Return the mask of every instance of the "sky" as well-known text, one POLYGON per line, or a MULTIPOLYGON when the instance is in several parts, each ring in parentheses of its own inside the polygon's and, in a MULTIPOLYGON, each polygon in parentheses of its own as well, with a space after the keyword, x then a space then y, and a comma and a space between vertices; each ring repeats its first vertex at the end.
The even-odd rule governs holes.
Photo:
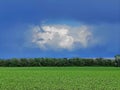
POLYGON ((110 58, 115 56, 116 54, 120 54, 120 0, 0 0, 0 58, 23 58, 46 57, 60 58, 83 57, 90 58, 97 57, 106 57, 110 58))

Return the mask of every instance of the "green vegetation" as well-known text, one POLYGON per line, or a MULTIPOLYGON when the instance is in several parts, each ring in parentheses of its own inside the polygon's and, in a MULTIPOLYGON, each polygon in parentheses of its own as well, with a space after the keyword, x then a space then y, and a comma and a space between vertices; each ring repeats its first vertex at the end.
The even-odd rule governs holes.
POLYGON ((0 59, 0 66, 3 67, 34 67, 32 66, 36 67, 49 66, 53 66, 51 67, 56 66, 60 66, 58 67, 63 66, 112 66, 112 67, 116 65, 117 66, 119 65, 115 64, 119 62, 115 62, 115 60, 100 58, 93 59, 77 58, 68 58, 70 59, 66 58, 22 58, 20 59, 14 58, 12 59, 5 59, 7 60, 0 59))
POLYGON ((120 90, 120 68, 114 67, 1 67, 0 70, 0 90, 120 90))
POLYGON ((115 58, 115 62, 116 66, 120 67, 120 55, 116 55, 115 58))

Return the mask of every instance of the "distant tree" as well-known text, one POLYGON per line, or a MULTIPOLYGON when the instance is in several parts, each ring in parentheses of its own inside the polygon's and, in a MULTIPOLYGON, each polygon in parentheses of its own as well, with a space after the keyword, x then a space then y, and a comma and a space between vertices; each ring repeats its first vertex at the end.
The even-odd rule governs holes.
POLYGON ((115 60, 116 66, 120 67, 120 55, 116 55, 115 58, 115 60))
POLYGON ((29 66, 29 62, 27 58, 21 58, 20 61, 20 66, 27 67, 25 66, 29 66))
POLYGON ((42 66, 115 66, 115 63, 118 65, 116 66, 120 65, 120 62, 118 58, 116 58, 116 60, 107 59, 101 58, 91 59, 87 58, 89 59, 85 58, 81 58, 75 57, 77 58, 26 58, 16 59, 18 58, 7 59, 3 60, 5 59, 0 59, 0 66, 11 67, 27 67, 36 66, 34 67, 39 66, 39 67, 42 66))
POLYGON ((20 60, 16 58, 11 58, 13 59, 9 60, 10 62, 10 66, 11 66, 15 67, 13 66, 18 67, 20 66, 20 60))

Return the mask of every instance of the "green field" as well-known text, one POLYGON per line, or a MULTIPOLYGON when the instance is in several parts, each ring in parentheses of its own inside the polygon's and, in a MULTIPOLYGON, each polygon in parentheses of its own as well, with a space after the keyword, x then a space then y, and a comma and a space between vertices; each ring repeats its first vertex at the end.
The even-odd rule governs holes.
POLYGON ((0 70, 0 90, 120 90, 120 68, 114 67, 1 67, 0 70))

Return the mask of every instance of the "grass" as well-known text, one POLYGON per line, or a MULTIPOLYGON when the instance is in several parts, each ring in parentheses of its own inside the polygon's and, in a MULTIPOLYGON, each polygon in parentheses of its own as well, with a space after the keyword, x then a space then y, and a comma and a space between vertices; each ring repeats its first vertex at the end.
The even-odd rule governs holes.
POLYGON ((0 90, 120 90, 120 68, 114 67, 1 67, 0 70, 0 90))

